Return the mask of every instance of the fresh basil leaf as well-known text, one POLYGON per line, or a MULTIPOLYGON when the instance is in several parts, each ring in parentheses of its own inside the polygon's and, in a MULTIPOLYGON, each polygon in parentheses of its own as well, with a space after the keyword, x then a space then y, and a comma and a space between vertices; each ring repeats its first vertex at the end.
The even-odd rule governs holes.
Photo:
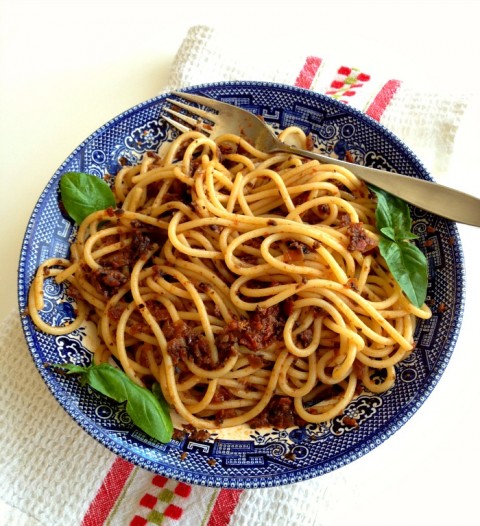
POLYGON ((417 237, 411 232, 412 224, 409 207, 405 201, 373 186, 369 188, 377 195, 376 221, 378 230, 385 236, 394 241, 402 241, 406 239, 413 239, 417 237))
POLYGON ((395 230, 391 227, 382 227, 384 228, 380 228, 380 231, 384 236, 393 241, 395 241, 395 230))
POLYGON ((60 190, 62 202, 69 216, 79 225, 87 216, 96 211, 105 209, 116 206, 115 196, 107 183, 101 179, 93 175, 81 172, 68 172, 63 175, 60 181, 60 190))
POLYGON ((136 425, 149 435, 164 443, 168 443, 171 439, 173 434, 173 424, 170 415, 169 410, 164 407, 153 393, 147 389, 137 385, 133 383, 131 395, 136 391, 137 396, 130 396, 127 402, 127 411, 136 425))
POLYGON ((379 230, 386 237, 392 240, 392 241, 396 241, 411 240, 418 239, 417 235, 411 232, 406 232, 402 233, 401 237, 398 237, 398 233, 391 227, 385 227, 379 230))
POLYGON ((377 227, 380 233, 379 249, 387 264, 393 276, 411 302, 418 307, 422 306, 426 298, 428 282, 428 266, 426 258, 417 246, 408 241, 418 237, 411 231, 412 223, 408 204, 401 199, 373 186, 368 186, 376 195, 377 199, 376 218, 377 227))
POLYGON ((391 273, 410 301, 417 307, 421 307, 425 301, 426 297, 428 281, 428 267, 426 258, 419 248, 413 244, 406 241, 395 242, 389 239, 381 237, 379 244, 380 253, 386 261, 391 273))
POLYGON ((120 403, 127 401, 129 397, 129 382, 133 383, 123 371, 107 363, 102 363, 97 365, 89 367, 86 373, 87 382, 92 388, 106 396, 120 403))
POLYGON ((51 367, 66 369, 67 374, 79 374, 81 383, 86 383, 102 394, 120 403, 126 402, 126 410, 133 422, 137 426, 150 436, 164 443, 170 442, 173 432, 173 426, 169 410, 168 404, 162 402, 149 390, 136 384, 121 370, 107 363, 83 367, 72 364, 50 364, 51 367))

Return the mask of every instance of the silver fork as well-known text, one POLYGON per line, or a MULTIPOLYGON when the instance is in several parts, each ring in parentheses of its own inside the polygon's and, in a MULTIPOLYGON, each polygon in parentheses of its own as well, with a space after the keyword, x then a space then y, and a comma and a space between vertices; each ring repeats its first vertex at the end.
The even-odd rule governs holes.
POLYGON ((171 107, 165 107, 164 110, 175 118, 164 115, 163 118, 173 126, 183 132, 194 129, 204 133, 213 139, 225 133, 231 133, 244 136, 258 149, 267 153, 286 152, 317 160, 321 162, 345 167, 367 183, 373 185, 399 197, 411 204, 442 217, 458 222, 480 227, 480 199, 460 191, 435 183, 395 173, 354 164, 318 153, 293 147, 281 142, 265 122, 255 115, 244 109, 206 97, 193 94, 174 91, 175 99, 167 98, 168 102, 174 107, 185 110, 192 115, 186 114, 171 107), (209 110, 188 104, 184 101, 192 102, 201 105, 209 110))

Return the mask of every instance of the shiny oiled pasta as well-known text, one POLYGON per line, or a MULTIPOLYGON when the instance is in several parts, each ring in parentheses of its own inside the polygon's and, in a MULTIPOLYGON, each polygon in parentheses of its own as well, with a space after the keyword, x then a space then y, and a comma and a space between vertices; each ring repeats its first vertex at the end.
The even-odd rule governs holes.
MULTIPOLYGON (((429 308, 412 306, 395 281, 378 251, 374 200, 365 184, 346 169, 283 153, 269 155, 254 148, 238 135, 224 135, 214 141, 194 131, 176 137, 163 156, 148 152, 137 166, 124 166, 112 182, 118 208, 99 211, 88 216, 79 227, 69 260, 50 259, 41 265, 31 287, 28 310, 38 328, 52 334, 64 334, 81 326, 87 318, 95 323, 100 343, 94 352, 95 363, 114 359, 136 383, 148 386, 157 381, 171 407, 188 422, 200 430, 244 424, 281 427, 328 421, 341 413, 363 387, 376 394, 391 388, 395 380, 395 366, 412 352, 416 318, 430 318, 429 308), (77 304, 76 319, 69 325, 53 328, 41 319, 43 281, 49 276, 67 285, 77 304)), ((282 140, 296 139, 304 149, 309 141, 298 128, 288 128, 280 135, 282 140)))

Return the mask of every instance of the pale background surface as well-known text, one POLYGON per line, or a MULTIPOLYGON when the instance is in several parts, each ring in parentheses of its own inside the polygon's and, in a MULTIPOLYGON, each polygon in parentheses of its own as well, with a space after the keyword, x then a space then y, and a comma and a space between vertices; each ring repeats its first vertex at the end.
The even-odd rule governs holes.
MULTIPOLYGON (((177 0, 137 1, 0 0, 0 222, 4 227, 0 240, 0 319, 16 307, 16 271, 21 241, 31 210, 49 178, 74 148, 96 129, 122 111, 157 94, 166 84, 171 62, 190 25, 232 26, 240 36, 239 47, 246 55, 271 46, 273 53, 287 52, 298 43, 318 56, 332 53, 365 70, 383 68, 390 76, 415 82, 422 87, 478 90, 480 43, 477 25, 480 1, 332 1, 278 0, 196 1, 177 0)), ((327 525, 479 525, 477 476, 480 469, 478 399, 479 341, 476 329, 480 312, 477 299, 480 288, 476 258, 480 229, 460 226, 467 267, 468 291, 465 319, 457 349, 439 385, 419 413, 393 437, 370 454, 343 469, 341 481, 318 496, 318 524, 327 525), (323 510, 322 501, 330 504, 323 510)), ((477 157, 479 105, 472 106, 460 130, 449 175, 443 182, 480 196, 480 174, 477 157)))

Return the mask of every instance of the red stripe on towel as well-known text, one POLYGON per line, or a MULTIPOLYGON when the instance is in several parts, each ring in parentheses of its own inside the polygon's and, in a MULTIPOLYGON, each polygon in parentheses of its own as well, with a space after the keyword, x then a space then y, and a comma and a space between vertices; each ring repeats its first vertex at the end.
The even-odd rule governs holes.
POLYGON ((110 513, 134 467, 132 464, 117 456, 111 467, 97 493, 92 501, 82 522, 82 526, 99 526, 103 525, 110 513))
POLYGON ((241 494, 243 490, 226 489, 222 489, 219 493, 212 510, 207 526, 228 526, 231 518, 237 506, 241 494))
POLYGON ((379 122, 385 110, 391 101, 401 84, 401 81, 397 80, 389 80, 381 89, 372 102, 366 111, 366 114, 379 122))
POLYGON ((321 58, 313 56, 308 56, 295 82, 295 86, 308 89, 311 87, 314 78, 322 62, 321 58))

